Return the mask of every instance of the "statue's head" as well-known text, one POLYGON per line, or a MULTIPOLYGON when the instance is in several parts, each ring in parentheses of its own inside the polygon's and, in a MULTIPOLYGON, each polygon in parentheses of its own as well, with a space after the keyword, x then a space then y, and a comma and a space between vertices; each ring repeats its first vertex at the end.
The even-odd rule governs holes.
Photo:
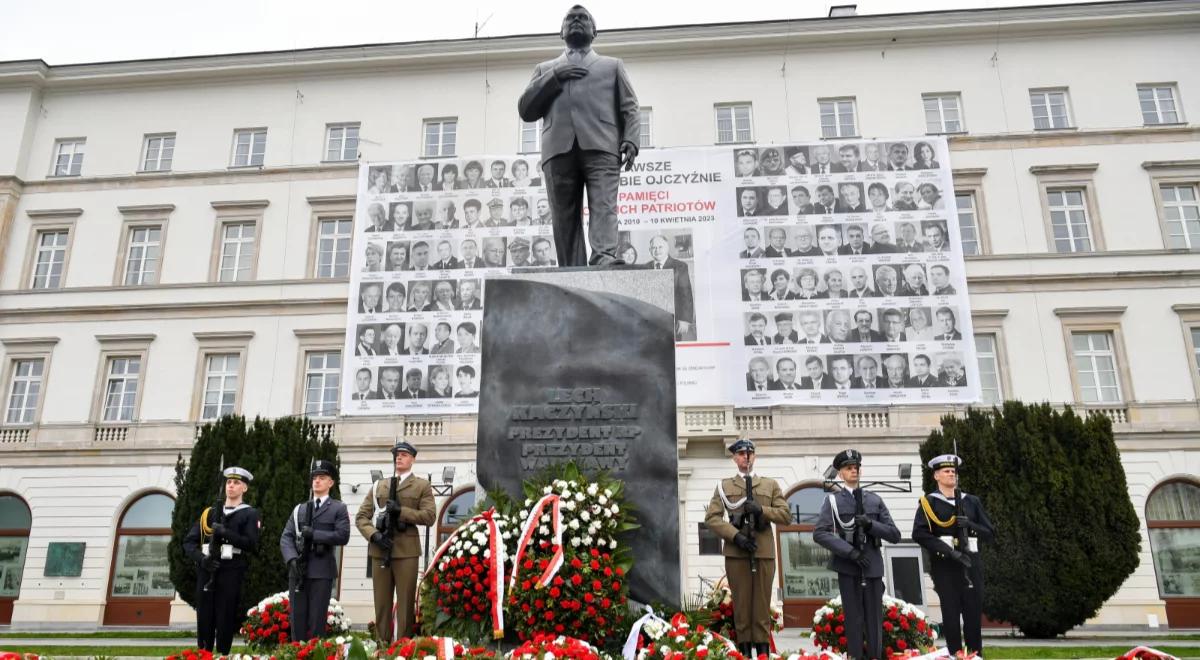
POLYGON ((567 13, 563 20, 560 32, 561 37, 571 48, 579 48, 589 46, 595 37, 597 32, 595 21, 589 11, 581 5, 575 5, 567 13))

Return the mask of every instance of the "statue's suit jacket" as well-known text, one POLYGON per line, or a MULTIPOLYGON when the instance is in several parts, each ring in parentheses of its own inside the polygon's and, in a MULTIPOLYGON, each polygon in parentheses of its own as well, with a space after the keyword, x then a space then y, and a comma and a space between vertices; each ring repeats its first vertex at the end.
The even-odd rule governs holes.
POLYGON ((617 155, 622 142, 630 142, 636 147, 639 141, 640 123, 638 102, 621 60, 596 54, 595 50, 590 50, 579 64, 589 70, 585 77, 561 82, 555 77, 555 67, 568 61, 565 52, 557 58, 537 64, 531 81, 518 102, 519 114, 524 121, 533 122, 543 118, 541 162, 570 151, 577 140, 581 150, 595 150, 617 155))

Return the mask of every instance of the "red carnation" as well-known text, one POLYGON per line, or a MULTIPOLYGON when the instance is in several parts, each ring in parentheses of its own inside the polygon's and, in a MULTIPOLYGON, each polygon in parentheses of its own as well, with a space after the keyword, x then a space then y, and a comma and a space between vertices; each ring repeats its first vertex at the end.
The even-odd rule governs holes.
POLYGON ((572 558, 571 563, 572 568, 579 569, 582 567, 582 561, 578 558, 572 558))
POLYGON ((907 647, 907 642, 903 639, 898 639, 896 642, 897 646, 902 650, 906 649, 907 647))

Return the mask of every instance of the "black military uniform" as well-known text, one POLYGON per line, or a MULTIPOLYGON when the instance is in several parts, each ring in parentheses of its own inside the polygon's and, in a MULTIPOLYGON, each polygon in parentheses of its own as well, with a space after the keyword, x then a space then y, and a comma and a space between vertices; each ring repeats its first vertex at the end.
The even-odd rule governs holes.
MULTIPOLYGON (((240 503, 235 506, 224 506, 220 514, 206 508, 199 521, 193 525, 183 541, 183 552, 197 564, 196 608, 197 612, 197 644, 199 648, 227 655, 230 651, 234 634, 244 620, 244 610, 238 606, 248 564, 248 558, 257 547, 261 525, 259 512, 245 503, 240 503), (215 576, 209 589, 209 578, 215 571, 215 576)), ((231 467, 223 471, 227 489, 231 480, 249 485, 253 478, 250 472, 240 467, 231 467)))
MULTIPOLYGON (((301 642, 324 635, 333 582, 337 575, 336 547, 347 545, 350 537, 350 521, 347 506, 327 493, 324 497, 316 496, 296 506, 289 517, 280 539, 281 554, 288 565, 292 639, 301 642)), ((336 482, 338 477, 337 470, 331 461, 315 460, 309 477, 328 476, 336 482)))
MULTIPOLYGON (((881 497, 875 493, 863 491, 861 486, 857 489, 842 487, 823 502, 813 534, 814 541, 834 553, 829 567, 838 573, 838 583, 845 616, 844 624, 848 658, 882 658, 882 605, 884 565, 880 549, 881 541, 899 543, 901 535, 881 497), (863 515, 857 515, 857 494, 861 490, 863 515), (861 543, 856 548, 855 537, 861 536, 861 543)), ((850 465, 861 465, 862 455, 854 449, 846 449, 835 456, 833 466, 839 470, 850 465)))
MULTIPOLYGON (((965 629, 966 646, 971 652, 982 653, 981 623, 984 588, 981 557, 978 552, 978 541, 990 542, 994 537, 994 529, 979 498, 956 489, 963 516, 957 516, 955 497, 946 495, 939 488, 921 497, 915 518, 912 538, 929 553, 928 565, 941 606, 943 624, 942 629, 950 653, 955 654, 963 648, 963 633, 965 629), (966 547, 959 542, 960 529, 966 533, 966 547)), ((927 466, 936 473, 947 468, 956 472, 962 459, 952 454, 935 457, 927 466)))

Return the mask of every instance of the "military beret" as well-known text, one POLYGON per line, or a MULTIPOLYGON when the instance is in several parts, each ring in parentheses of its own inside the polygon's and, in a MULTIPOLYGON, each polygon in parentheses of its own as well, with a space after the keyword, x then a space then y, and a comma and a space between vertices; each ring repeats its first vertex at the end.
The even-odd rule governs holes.
POLYGON ((741 451, 745 451, 756 452, 756 447, 752 440, 745 438, 741 438, 732 444, 729 448, 730 454, 735 454, 741 451))
POLYGON ((530 245, 528 239, 521 237, 516 237, 511 240, 509 244, 509 250, 520 249, 529 249, 530 245))
POLYGON ((405 452, 410 454, 411 456, 416 457, 418 452, 416 448, 405 440, 397 440, 393 446, 391 452, 394 455, 400 452, 405 452))
POLYGON ((326 475, 331 477, 332 479, 337 480, 338 476, 338 471, 332 461, 318 459, 314 461, 310 472, 310 476, 326 475))
POLYGON ((226 479, 235 479, 248 483, 253 481, 253 475, 247 470, 240 467, 232 466, 225 469, 223 474, 226 479))
POLYGON ((840 451, 833 459, 833 467, 839 470, 848 465, 861 465, 862 459, 862 454, 853 448, 840 451))
POLYGON ((504 202, 498 198, 494 198, 487 203, 490 208, 500 207, 501 209, 504 205, 504 202))
POLYGON ((953 454, 943 454, 931 459, 927 464, 931 470, 936 471, 945 468, 958 468, 963 462, 961 458, 953 454))

